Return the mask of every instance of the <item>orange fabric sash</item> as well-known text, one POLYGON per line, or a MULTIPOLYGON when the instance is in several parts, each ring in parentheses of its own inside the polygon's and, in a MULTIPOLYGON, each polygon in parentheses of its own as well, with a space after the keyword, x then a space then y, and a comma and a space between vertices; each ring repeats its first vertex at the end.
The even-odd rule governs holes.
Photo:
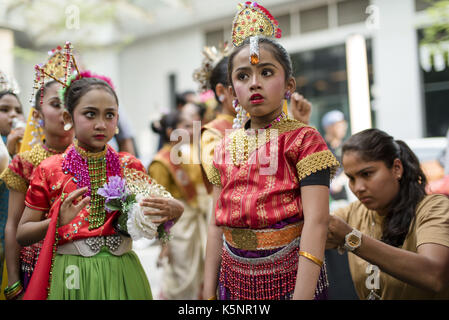
POLYGON ((265 250, 278 248, 286 246, 301 235, 303 226, 303 222, 292 224, 280 229, 257 229, 237 228, 223 227, 223 233, 226 241, 233 247, 238 249, 253 250, 265 250))
POLYGON ((183 195, 187 202, 191 202, 196 198, 197 194, 195 186, 191 180, 187 172, 180 164, 178 166, 170 161, 170 154, 171 148, 163 148, 155 156, 154 160, 159 161, 164 164, 171 174, 177 186, 183 195))

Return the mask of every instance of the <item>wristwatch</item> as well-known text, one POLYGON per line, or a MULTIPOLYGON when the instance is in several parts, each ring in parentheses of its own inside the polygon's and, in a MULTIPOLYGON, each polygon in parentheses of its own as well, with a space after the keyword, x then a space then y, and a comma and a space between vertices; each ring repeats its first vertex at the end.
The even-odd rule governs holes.
POLYGON ((354 229, 349 233, 345 236, 344 250, 345 249, 352 252, 359 247, 360 247, 361 243, 362 233, 356 229, 354 229))

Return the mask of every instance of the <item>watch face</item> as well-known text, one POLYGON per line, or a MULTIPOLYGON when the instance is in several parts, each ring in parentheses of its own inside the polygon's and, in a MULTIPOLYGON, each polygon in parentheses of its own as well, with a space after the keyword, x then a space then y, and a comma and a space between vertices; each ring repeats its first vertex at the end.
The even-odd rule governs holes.
POLYGON ((360 241, 360 238, 355 235, 351 234, 348 238, 348 244, 353 247, 358 245, 360 241))

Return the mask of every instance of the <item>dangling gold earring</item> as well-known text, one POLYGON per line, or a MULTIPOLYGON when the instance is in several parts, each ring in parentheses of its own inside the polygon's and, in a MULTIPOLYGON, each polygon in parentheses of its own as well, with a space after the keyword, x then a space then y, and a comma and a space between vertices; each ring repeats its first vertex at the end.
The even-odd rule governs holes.
POLYGON ((115 134, 119 134, 119 130, 118 125, 115 130, 115 134))

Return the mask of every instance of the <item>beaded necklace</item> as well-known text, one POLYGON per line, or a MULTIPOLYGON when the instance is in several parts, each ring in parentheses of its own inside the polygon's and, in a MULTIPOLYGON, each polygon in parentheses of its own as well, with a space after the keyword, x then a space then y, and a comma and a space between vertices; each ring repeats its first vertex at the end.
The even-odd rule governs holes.
POLYGON ((257 148, 259 143, 258 135, 261 134, 265 134, 265 139, 260 141, 270 142, 270 128, 274 125, 278 123, 287 118, 287 115, 282 111, 281 114, 269 124, 263 128, 258 130, 263 130, 260 134, 258 131, 246 132, 240 136, 234 135, 232 139, 231 146, 231 157, 234 165, 237 166, 247 161, 249 157, 249 150, 253 150, 257 148))
POLYGON ((66 174, 70 173, 74 176, 73 181, 77 184, 78 188, 88 187, 88 191, 85 195, 91 198, 88 208, 90 210, 88 218, 89 224, 88 230, 99 228, 104 224, 106 216, 106 212, 104 208, 104 197, 97 194, 97 190, 105 184, 109 177, 117 175, 121 176, 121 169, 120 160, 116 152, 105 146, 103 151, 96 153, 89 152, 80 147, 75 139, 74 145, 63 155, 62 171, 66 174))

